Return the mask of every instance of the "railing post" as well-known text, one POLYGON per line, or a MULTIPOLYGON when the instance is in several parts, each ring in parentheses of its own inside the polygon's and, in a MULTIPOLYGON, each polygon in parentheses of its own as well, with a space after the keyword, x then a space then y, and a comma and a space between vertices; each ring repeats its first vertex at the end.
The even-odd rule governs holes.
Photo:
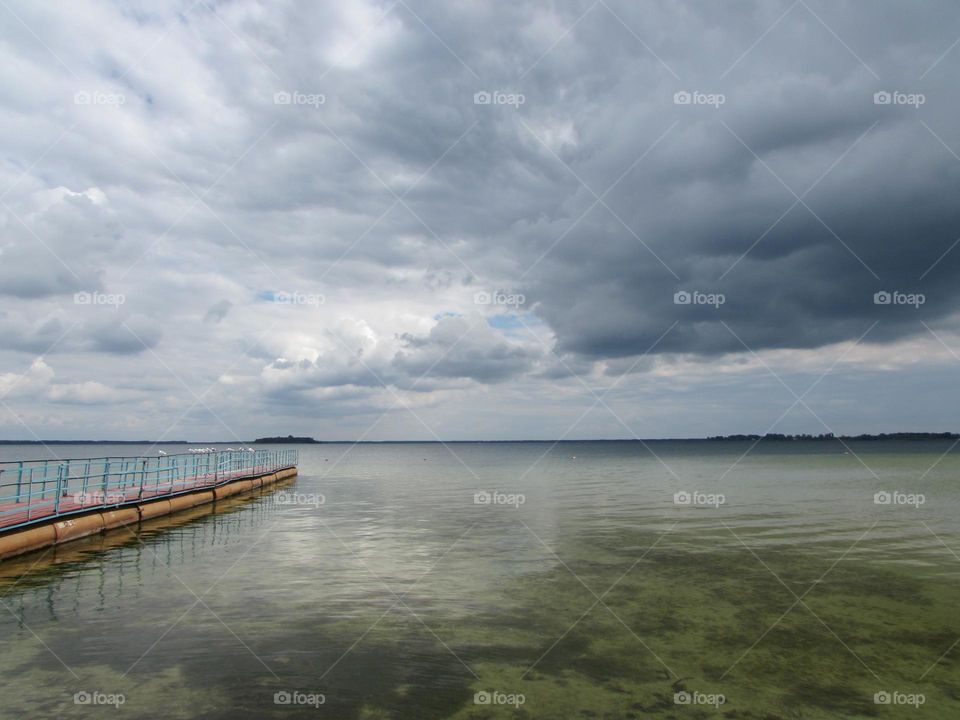
POLYGON ((31 466, 29 469, 28 486, 28 499, 27 516, 27 520, 31 520, 32 502, 34 492, 33 483, 33 475, 34 467, 31 466))
POLYGON ((105 499, 107 491, 109 480, 110 461, 109 458, 106 458, 104 464, 103 482, 102 491, 102 498, 105 499))
POLYGON ((56 494, 54 510, 54 515, 59 515, 59 510, 61 493, 63 481, 63 473, 64 467, 62 463, 58 467, 56 494))
POLYGON ((17 489, 16 502, 20 503, 21 499, 22 487, 23 461, 19 461, 18 464, 17 485, 17 489))
POLYGON ((145 482, 146 474, 147 460, 145 457, 142 462, 141 476, 140 481, 140 485, 138 495, 138 499, 142 499, 145 482))
POLYGON ((70 478, 70 461, 66 460, 65 464, 63 467, 63 484, 62 493, 65 497, 69 492, 70 478))
POLYGON ((84 474, 82 481, 81 496, 82 500, 86 499, 90 474, 91 465, 91 461, 88 460, 85 467, 84 474))

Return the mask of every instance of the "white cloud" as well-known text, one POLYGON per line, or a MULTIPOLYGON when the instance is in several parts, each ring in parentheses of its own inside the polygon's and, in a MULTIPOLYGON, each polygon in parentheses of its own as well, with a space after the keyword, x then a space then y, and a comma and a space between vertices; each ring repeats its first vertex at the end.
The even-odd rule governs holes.
MULTIPOLYGON (((834 371, 887 374, 911 382, 946 372, 957 361, 918 321, 922 319, 958 352, 955 282, 960 249, 939 258, 959 234, 957 162, 911 112, 873 106, 874 79, 816 19, 798 11, 724 77, 720 75, 780 14, 733 17, 684 2, 616 11, 647 47, 600 5, 569 30, 584 8, 563 4, 463 2, 420 7, 429 30, 404 7, 361 2, 309 6, 251 0, 215 5, 146 5, 138 12, 91 0, 56 8, 17 0, 10 6, 23 21, 0 28, 0 390, 22 417, 44 425, 55 415, 68 436, 94 426, 122 437, 129 430, 108 410, 111 403, 135 404, 138 435, 164 433, 199 397, 243 436, 282 429, 355 438, 401 393, 429 418, 463 437, 497 435, 503 414, 514 413, 513 436, 561 434, 566 418, 557 397, 578 414, 593 400, 579 380, 602 387, 628 368, 675 320, 678 324, 611 394, 611 404, 670 388, 675 406, 662 400, 646 433, 677 435, 703 415, 686 390, 724 393, 730 407, 767 370, 719 321, 725 322, 779 374, 819 374, 876 319, 880 324, 834 371), (883 288, 927 293, 920 311, 875 307, 871 294, 883 288), (727 293, 722 312, 673 304, 673 293, 684 288, 727 293), (673 105, 673 93, 684 88, 727 94, 722 110, 673 105), (473 105, 480 89, 524 93, 522 108, 473 105), (476 305, 475 292, 525 293, 520 309, 476 305), (323 304, 286 305, 263 300, 268 291, 323 296, 323 304), (324 94, 322 105, 273 103, 279 90, 324 94), (119 306, 76 303, 77 292, 124 296, 119 306), (765 234, 795 199, 772 173, 800 194, 818 180, 815 190, 765 234), (718 287, 722 273, 756 241, 754 247, 718 287), (874 279, 844 244, 881 276, 874 279)), ((923 120, 950 147, 960 147, 949 56, 920 83, 916 81, 960 31, 956 8, 939 1, 931 12, 837 6, 825 18, 889 84, 928 93, 923 120)), ((222 434, 201 404, 175 427, 176 435, 222 434)), ((896 399, 907 427, 925 418, 924 395, 905 392, 896 399)), ((761 397, 747 409, 716 415, 713 432, 767 409, 761 397)), ((372 436, 410 431, 388 418, 372 436)), ((845 399, 851 408, 866 390, 852 385, 845 399)), ((624 432, 595 418, 597 434, 624 432)), ((8 417, 0 435, 25 433, 8 417)))
POLYGON ((36 402, 48 401, 52 403, 60 403, 84 405, 100 405, 125 401, 131 398, 134 394, 120 392, 97 381, 88 381, 71 383, 55 382, 55 372, 43 357, 37 357, 32 362, 28 369, 21 373, 7 373, 0 375, 0 400, 24 399, 36 402))

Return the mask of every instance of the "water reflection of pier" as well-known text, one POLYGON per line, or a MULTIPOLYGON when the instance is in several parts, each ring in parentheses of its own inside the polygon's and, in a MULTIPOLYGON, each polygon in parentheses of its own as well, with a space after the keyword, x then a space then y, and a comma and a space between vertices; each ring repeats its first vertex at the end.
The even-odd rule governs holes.
POLYGON ((195 563, 213 548, 244 545, 249 538, 275 521, 280 508, 273 500, 272 490, 293 484, 293 478, 263 489, 262 493, 233 498, 142 523, 138 533, 136 526, 123 528, 7 561, 0 565, 0 600, 10 612, 1 614, 22 629, 38 621, 59 621, 58 610, 75 615, 80 611, 108 611, 114 601, 126 603, 156 577, 168 577, 180 567, 195 563))

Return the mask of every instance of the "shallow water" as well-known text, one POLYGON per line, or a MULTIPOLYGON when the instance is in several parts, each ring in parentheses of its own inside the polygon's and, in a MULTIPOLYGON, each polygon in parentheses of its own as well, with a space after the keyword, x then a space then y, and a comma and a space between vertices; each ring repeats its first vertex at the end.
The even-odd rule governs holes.
MULTIPOLYGON (((138 537, 123 531, 1 564, 0 717, 101 717, 115 712, 112 706, 74 704, 75 692, 101 693, 96 701, 124 701, 119 712, 135 717, 538 718, 769 718, 960 717, 960 513, 960 456, 946 443, 763 443, 743 458, 748 443, 641 443, 321 445, 301 447, 300 477, 285 487, 145 528, 138 537), (874 504, 877 491, 924 494, 921 505, 874 504), (678 492, 711 494, 712 505, 677 505, 678 492), (514 504, 475 504, 477 492, 497 493, 514 504), (275 704, 276 693, 290 693, 295 703, 316 704, 275 704), (875 703, 876 693, 889 693, 898 704, 875 703)), ((116 454, 117 447, 57 447, 61 458, 116 454)), ((43 457, 43 449, 4 446, 2 457, 43 457)))

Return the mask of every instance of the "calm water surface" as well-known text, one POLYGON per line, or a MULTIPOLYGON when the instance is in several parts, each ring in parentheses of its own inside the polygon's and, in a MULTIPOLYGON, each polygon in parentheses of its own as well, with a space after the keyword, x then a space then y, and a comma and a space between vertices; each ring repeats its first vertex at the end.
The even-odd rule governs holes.
MULTIPOLYGON (((0 564, 0 717, 268 718, 955 718, 960 717, 960 456, 946 443, 799 443, 763 443, 744 458, 748 443, 641 443, 326 445, 300 447, 300 477, 280 488, 143 528, 138 536, 122 531, 0 564), (74 703, 78 691, 125 701, 121 707, 74 703), (874 502, 876 492, 896 492, 893 503, 874 502)), ((61 458, 138 453, 134 446, 56 446, 61 458)), ((44 448, 0 446, 0 460, 44 457, 44 448)))

